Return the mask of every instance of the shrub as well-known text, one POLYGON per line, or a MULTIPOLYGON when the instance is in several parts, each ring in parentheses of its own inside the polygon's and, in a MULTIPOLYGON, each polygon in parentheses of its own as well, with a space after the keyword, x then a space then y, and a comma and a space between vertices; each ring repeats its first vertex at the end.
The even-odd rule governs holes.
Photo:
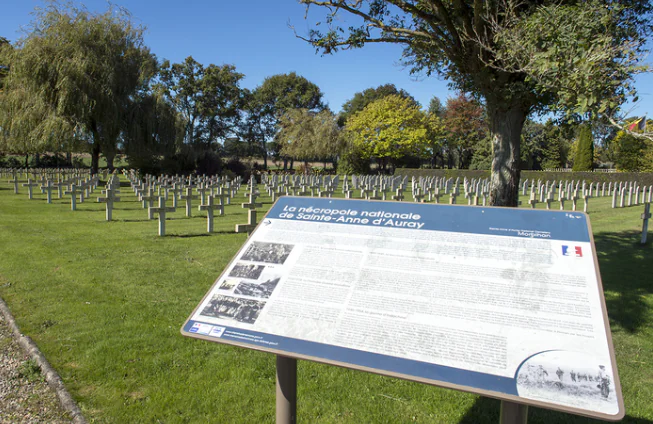
POLYGON ((591 171, 593 168, 593 162, 594 154, 592 133, 590 127, 587 125, 583 125, 580 129, 579 133, 578 144, 574 160, 573 169, 574 172, 578 172, 591 171))
POLYGON ((230 172, 232 176, 231 179, 235 176, 239 176, 245 179, 249 178, 251 173, 251 169, 244 163, 237 158, 231 158, 225 165, 226 170, 230 172))
POLYGON ((358 174, 368 174, 371 172, 370 167, 370 163, 368 159, 364 159, 359 149, 351 148, 343 153, 338 163, 337 173, 342 175, 347 174, 347 175, 358 174))
POLYGON ((220 174, 223 168, 223 163, 221 159, 215 152, 209 151, 204 151, 199 154, 196 163, 195 172, 199 175, 206 175, 210 176, 220 174))

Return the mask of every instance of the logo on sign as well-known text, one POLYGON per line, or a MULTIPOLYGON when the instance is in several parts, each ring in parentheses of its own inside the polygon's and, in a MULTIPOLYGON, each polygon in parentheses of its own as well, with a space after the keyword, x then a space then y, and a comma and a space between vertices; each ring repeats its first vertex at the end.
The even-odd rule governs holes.
POLYGON ((209 336, 216 337, 221 337, 223 334, 225 330, 225 327, 213 326, 209 334, 209 336))
POLYGON ((562 254, 563 256, 567 256, 582 257, 583 255, 581 246, 572 246, 562 245, 562 254))

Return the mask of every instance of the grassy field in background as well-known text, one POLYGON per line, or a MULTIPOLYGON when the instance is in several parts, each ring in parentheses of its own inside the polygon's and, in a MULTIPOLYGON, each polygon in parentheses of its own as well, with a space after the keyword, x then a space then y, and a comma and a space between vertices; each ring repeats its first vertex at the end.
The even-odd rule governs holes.
MULTIPOLYGON (((233 232, 235 223, 247 223, 246 212, 240 205, 244 190, 215 222, 215 232, 207 235, 205 212, 198 212, 196 200, 191 218, 185 217, 181 206, 166 223, 167 237, 157 237, 158 221, 149 219, 129 187, 123 182, 121 199, 113 213, 114 222, 104 222, 104 205, 93 202, 100 192, 71 212, 69 199, 55 199, 53 204, 46 204, 45 195, 37 194, 31 202, 23 188, 18 196, 4 180, 0 184, 0 296, 8 303, 22 331, 33 338, 59 374, 91 423, 257 423, 274 421, 275 368, 273 355, 182 337, 178 330, 247 237, 233 232)), ((611 210, 609 197, 590 200, 590 214, 610 318, 627 413, 624 423, 653 423, 653 249, 650 244, 639 246, 642 206, 611 210)), ((298 421, 308 423, 450 423, 481 424, 498 422, 499 402, 469 394, 300 360, 298 372, 298 421)), ((530 407, 529 423, 588 423, 594 420, 530 407)), ((272 206, 269 198, 263 196, 264 210, 272 206)))

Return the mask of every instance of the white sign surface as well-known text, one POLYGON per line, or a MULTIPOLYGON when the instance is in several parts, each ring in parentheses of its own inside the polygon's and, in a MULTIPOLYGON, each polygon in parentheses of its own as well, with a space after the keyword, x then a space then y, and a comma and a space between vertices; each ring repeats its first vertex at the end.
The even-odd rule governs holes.
POLYGON ((586 215, 579 213, 385 202, 283 197, 273 207, 181 330, 183 334, 372 371, 606 419, 620 419, 624 412, 593 244, 586 215))

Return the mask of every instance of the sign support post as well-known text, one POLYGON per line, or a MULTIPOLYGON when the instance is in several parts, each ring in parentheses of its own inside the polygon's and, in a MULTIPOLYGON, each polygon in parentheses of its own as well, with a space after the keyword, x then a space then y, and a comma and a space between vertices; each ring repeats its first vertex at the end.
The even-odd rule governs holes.
POLYGON ((501 401, 500 420, 500 424, 526 424, 528 417, 528 406, 523 404, 503 400, 501 401))
POLYGON ((276 424, 296 424, 296 404, 297 382, 297 359, 291 358, 277 354, 276 359, 276 424))

